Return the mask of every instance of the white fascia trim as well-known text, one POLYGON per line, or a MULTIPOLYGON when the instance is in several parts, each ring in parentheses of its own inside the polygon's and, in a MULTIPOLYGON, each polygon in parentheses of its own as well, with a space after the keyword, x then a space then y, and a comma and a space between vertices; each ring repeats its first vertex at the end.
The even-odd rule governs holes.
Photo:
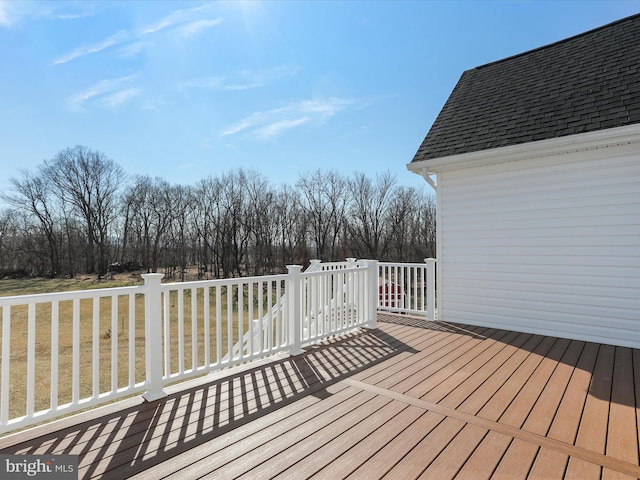
POLYGON ((613 128, 539 141, 463 154, 424 160, 407 164, 407 170, 422 175, 476 166, 508 162, 532 158, 545 157, 575 152, 592 150, 636 143, 640 143, 640 124, 613 128))

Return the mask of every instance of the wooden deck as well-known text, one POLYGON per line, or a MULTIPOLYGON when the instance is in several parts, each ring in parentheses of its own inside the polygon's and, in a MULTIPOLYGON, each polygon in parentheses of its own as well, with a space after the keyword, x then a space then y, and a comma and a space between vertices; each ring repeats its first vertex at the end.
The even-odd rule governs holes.
POLYGON ((80 478, 196 479, 267 478, 443 479, 524 478, 640 478, 638 462, 640 350, 491 329, 421 321, 407 316, 379 315, 379 329, 365 331, 310 349, 298 357, 281 358, 241 371, 171 387, 169 398, 146 404, 135 398, 1 439, 0 453, 79 454, 80 478))

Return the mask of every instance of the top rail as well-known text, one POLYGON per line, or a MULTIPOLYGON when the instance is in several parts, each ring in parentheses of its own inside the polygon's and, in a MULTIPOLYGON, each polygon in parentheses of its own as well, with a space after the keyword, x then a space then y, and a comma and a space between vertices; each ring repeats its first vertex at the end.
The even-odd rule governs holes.
POLYGON ((0 306, 25 304, 30 303, 39 303, 52 302, 76 299, 88 299, 98 297, 116 296, 121 295, 143 293, 145 289, 143 284, 138 286, 131 286, 81 290, 65 292, 54 292, 38 294, 29 294, 25 295, 0 297, 0 306))
POLYGON ((163 283, 161 287, 165 290, 176 289, 201 288, 207 286, 225 285, 234 284, 232 285, 247 283, 254 283, 270 279, 275 280, 284 280, 287 278, 287 274, 278 274, 274 275, 257 276, 247 277, 238 277, 222 279, 200 280, 184 282, 179 282, 163 283))

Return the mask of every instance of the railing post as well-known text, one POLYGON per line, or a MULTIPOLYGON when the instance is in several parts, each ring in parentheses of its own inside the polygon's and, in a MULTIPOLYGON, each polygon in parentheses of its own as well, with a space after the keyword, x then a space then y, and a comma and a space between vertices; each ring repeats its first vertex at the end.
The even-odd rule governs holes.
POLYGON ((143 394, 143 398, 147 401, 152 401, 168 396, 163 389, 162 370, 163 366, 162 355, 162 341, 161 280, 164 275, 155 273, 141 275, 145 282, 146 291, 145 298, 145 346, 146 368, 146 381, 147 391, 143 394))
POLYGON ((290 355, 297 355, 302 353, 301 344, 301 327, 302 323, 301 302, 301 285, 302 287, 301 276, 302 266, 296 265, 287 265, 289 279, 287 280, 288 314, 288 321, 289 331, 290 355))
POLYGON ((423 259, 426 264, 426 304, 427 302, 426 315, 428 321, 435 321, 436 317, 435 308, 436 304, 435 283, 435 267, 436 259, 432 258, 423 259))
POLYGON ((366 324, 367 328, 374 329, 378 328, 377 325, 377 311, 379 287, 378 284, 378 260, 362 260, 358 262, 363 264, 366 269, 367 273, 366 273, 364 305, 366 318, 366 324))
POLYGON ((311 263, 307 269, 308 273, 309 272, 319 271, 321 268, 321 260, 319 259, 311 259, 309 262, 311 263))
MULTIPOLYGON (((349 303, 353 301, 358 298, 358 294, 354 290, 354 278, 357 274, 351 273, 347 275, 347 288, 349 303)), ((350 258, 346 258, 347 268, 357 268, 357 259, 352 257, 348 257, 350 258)))

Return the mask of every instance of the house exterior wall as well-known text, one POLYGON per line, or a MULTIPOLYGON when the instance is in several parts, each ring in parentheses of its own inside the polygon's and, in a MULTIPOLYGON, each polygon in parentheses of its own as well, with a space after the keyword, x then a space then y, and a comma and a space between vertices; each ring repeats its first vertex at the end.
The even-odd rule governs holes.
POLYGON ((640 348, 640 146, 636 143, 611 146, 509 161, 502 158, 501 163, 443 169, 438 174, 438 316, 440 320, 622 345, 640 348))

